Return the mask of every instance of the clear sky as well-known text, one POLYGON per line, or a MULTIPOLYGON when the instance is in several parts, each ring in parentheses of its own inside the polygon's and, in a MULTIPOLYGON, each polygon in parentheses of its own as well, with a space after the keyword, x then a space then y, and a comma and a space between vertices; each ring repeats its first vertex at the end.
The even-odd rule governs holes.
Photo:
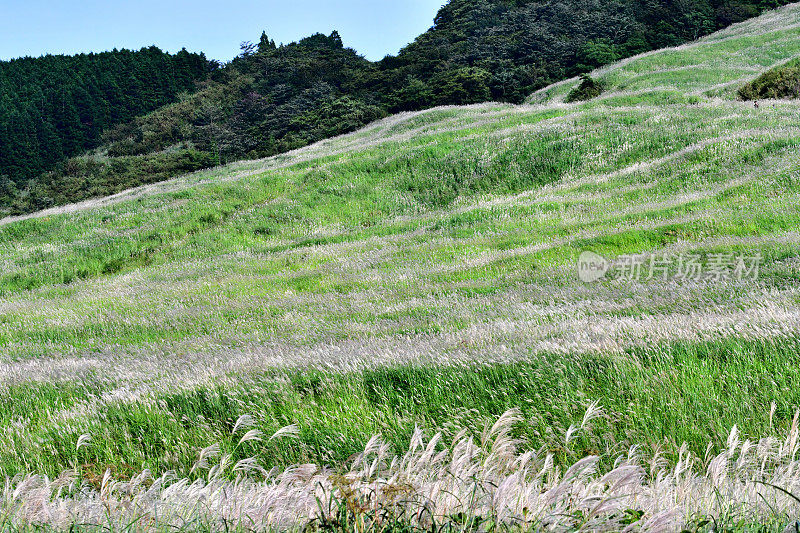
POLYGON ((62 53, 95 52, 119 48, 136 49, 153 44, 173 53, 184 47, 191 51, 204 52, 211 59, 226 61, 238 54, 240 41, 257 41, 263 30, 277 42, 287 43, 317 32, 328 34, 335 29, 339 31, 345 44, 373 61, 394 53, 432 25, 434 16, 445 0, 233 0, 226 1, 194 0, 0 0, 0 59, 62 53))

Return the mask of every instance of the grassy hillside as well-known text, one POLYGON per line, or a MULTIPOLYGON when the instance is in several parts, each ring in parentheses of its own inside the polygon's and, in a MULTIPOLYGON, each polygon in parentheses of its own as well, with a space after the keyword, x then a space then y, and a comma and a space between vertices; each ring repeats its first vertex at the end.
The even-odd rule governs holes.
POLYGON ((736 98, 737 90, 763 72, 800 55, 800 5, 791 5, 688 45, 639 56, 592 73, 605 89, 598 98, 572 105, 563 101, 581 80, 571 80, 534 93, 527 105, 486 104, 395 115, 356 132, 276 157, 228 165, 107 198, 3 221, 0 227, 0 328, 2 420, 0 471, 3 475, 44 474, 10 483, 1 504, 12 521, 127 524, 158 508, 158 520, 178 526, 184 518, 204 527, 284 527, 312 517, 332 493, 342 504, 340 516, 383 528, 391 519, 426 527, 431 518, 455 527, 487 526, 485 520, 557 529, 708 529, 711 522, 735 529, 761 522, 779 532, 799 510, 796 501, 770 485, 797 492, 798 410, 800 403, 800 292, 798 288, 800 107, 796 102, 772 101, 757 108, 736 98), (578 278, 577 259, 586 250, 622 260, 633 254, 671 260, 657 276, 584 283, 578 278), (716 267, 739 258, 759 258, 759 271, 748 277, 716 267), (704 277, 680 276, 688 257, 701 266, 704 277), (432 441, 417 427, 441 430, 432 441), (375 519, 375 497, 387 514, 375 519))
POLYGON ((420 110, 443 105, 461 105, 497 101, 519 104, 532 92, 558 81, 643 52, 684 43, 785 4, 790 0, 615 0, 448 0, 437 13, 432 27, 395 55, 372 63, 344 45, 338 32, 312 35, 293 43, 278 45, 263 32, 257 43, 243 42, 241 55, 212 72, 195 87, 196 75, 185 78, 196 91, 178 98, 168 88, 173 69, 149 62, 134 70, 106 66, 98 80, 77 75, 76 95, 64 106, 54 88, 64 86, 64 67, 87 58, 55 58, 56 68, 36 69, 50 60, 17 61, 12 85, 26 95, 27 119, 19 124, 14 118, 15 103, 3 98, 4 70, 0 64, 0 116, 10 120, 0 120, 0 216, 22 214, 110 194, 232 161, 272 156, 360 128, 391 113, 420 110), (170 95, 157 110, 152 103, 166 91, 170 95), (68 150, 55 142, 62 136, 71 145, 68 150), (93 149, 79 156, 77 148, 93 149), (2 123, 13 124, 4 133, 2 123), (125 107, 136 103, 138 111, 125 107), (40 102, 50 105, 40 110, 40 102))

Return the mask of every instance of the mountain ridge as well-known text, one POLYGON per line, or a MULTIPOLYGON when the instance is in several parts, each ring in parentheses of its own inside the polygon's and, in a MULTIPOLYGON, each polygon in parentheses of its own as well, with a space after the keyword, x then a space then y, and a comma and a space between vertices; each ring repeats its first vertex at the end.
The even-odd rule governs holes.
MULTIPOLYGON (((751 21, 744 21, 716 33, 712 36, 673 47, 645 52, 613 63, 596 70, 592 75, 600 79, 606 74, 646 58, 672 52, 678 52, 711 43, 717 38, 751 27, 751 21)), ((157 189, 162 185, 174 180, 166 180, 129 189, 104 197, 90 199, 77 203, 54 207, 41 211, 18 216, 11 216, 0 218, 0 225, 42 216, 48 216, 79 209, 83 206, 88 209, 107 200, 123 199, 133 194, 157 189)), ((560 81, 538 90, 526 98, 525 106, 546 106, 556 103, 562 103, 568 92, 579 83, 581 79, 578 76, 560 81)), ((313 152, 317 145, 324 145, 329 142, 349 137, 353 133, 345 133, 338 136, 318 141, 311 145, 280 154, 257 160, 244 161, 231 164, 234 168, 241 164, 289 159, 296 154, 302 154, 308 151, 313 152)), ((402 112, 377 121, 364 127, 365 131, 373 128, 377 128, 386 123, 391 124, 404 120, 411 119, 422 114, 439 110, 457 109, 464 106, 439 106, 439 107, 410 112, 402 112)), ((764 70, 770 70, 779 67, 788 61, 800 58, 800 48, 796 56, 782 57, 772 64, 765 65, 764 70)), ((791 5, 775 10, 769 17, 773 19, 779 19, 785 11, 792 11, 791 5)), ((594 101, 601 102, 607 98, 615 96, 613 89, 608 89, 594 101)), ((741 78, 724 85, 735 88, 728 91, 729 96, 737 87, 745 82, 741 78)), ((710 87, 699 90, 699 94, 718 87, 710 87)), ((203 175, 211 170, 200 170, 197 174, 203 175)), ((488 105, 496 105, 500 102, 489 102, 488 105)), ((178 177, 177 181, 188 179, 178 177)), ((480 107, 485 104, 473 104, 480 107)))
MULTIPOLYGON (((129 187, 154 182, 229 161, 261 157, 285 152, 321 139, 354 130, 386 114, 447 104, 460 105, 493 100, 521 103, 535 88, 642 51, 676 44, 755 15, 784 1, 751 0, 747 1, 709 0, 674 3, 653 0, 644 4, 627 0, 614 2, 562 0, 508 2, 504 0, 453 0, 441 8, 432 28, 407 45, 398 54, 372 64, 343 46, 339 33, 312 36, 279 48, 265 33, 257 43, 244 43, 241 55, 228 64, 209 73, 210 77, 177 103, 105 130, 100 149, 60 163, 52 172, 36 175, 28 184, 20 175, 0 183, 0 208, 13 215, 119 192, 129 187)), ((58 150, 45 150, 49 157, 59 159, 58 150)), ((28 159, 14 156, 24 168, 28 159)))

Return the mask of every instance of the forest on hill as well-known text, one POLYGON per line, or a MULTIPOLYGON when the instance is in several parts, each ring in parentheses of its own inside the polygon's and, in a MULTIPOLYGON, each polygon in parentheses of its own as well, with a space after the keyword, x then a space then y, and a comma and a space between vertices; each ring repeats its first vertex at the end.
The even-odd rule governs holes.
POLYGON ((100 141, 103 130, 126 122, 176 100, 179 93, 194 90, 195 82, 206 77, 213 66, 202 54, 193 54, 184 50, 174 55, 164 52, 154 46, 137 51, 120 50, 71 56, 51 55, 0 62, 0 175, 5 176, 4 188, 23 185, 25 181, 49 170, 57 163, 95 147, 100 141))
POLYGON ((265 33, 257 43, 243 43, 241 55, 219 69, 200 55, 183 52, 171 56, 154 47, 137 52, 122 51, 71 57, 55 56, 0 62, 0 211, 17 214, 107 194, 233 160, 270 156, 353 130, 388 114, 450 104, 462 105, 492 100, 519 103, 531 92, 554 82, 639 53, 686 42, 789 2, 782 0, 452 0, 440 10, 431 28, 395 55, 372 63, 344 45, 338 33, 318 34, 288 45, 277 45, 265 33), (95 150, 86 156, 72 157, 90 148, 95 150))

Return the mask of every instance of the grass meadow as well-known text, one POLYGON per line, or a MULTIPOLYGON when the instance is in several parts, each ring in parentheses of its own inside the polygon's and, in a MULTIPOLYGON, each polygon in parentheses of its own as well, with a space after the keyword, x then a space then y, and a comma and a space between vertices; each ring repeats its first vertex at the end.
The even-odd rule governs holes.
POLYGON ((800 55, 800 5, 791 5, 688 45, 635 57, 595 72, 606 92, 587 103, 563 102, 579 80, 566 81, 533 94, 526 105, 487 104, 396 115, 359 131, 270 159, 238 163, 100 199, 0 222, 0 479, 0 527, 7 529, 170 530, 439 531, 551 530, 558 531, 783 531, 800 519, 800 423, 800 105, 796 101, 740 102, 736 90, 763 72, 800 55), (757 277, 613 279, 587 284, 578 279, 577 259, 587 249, 611 259, 646 253, 679 257, 760 256, 757 277))

